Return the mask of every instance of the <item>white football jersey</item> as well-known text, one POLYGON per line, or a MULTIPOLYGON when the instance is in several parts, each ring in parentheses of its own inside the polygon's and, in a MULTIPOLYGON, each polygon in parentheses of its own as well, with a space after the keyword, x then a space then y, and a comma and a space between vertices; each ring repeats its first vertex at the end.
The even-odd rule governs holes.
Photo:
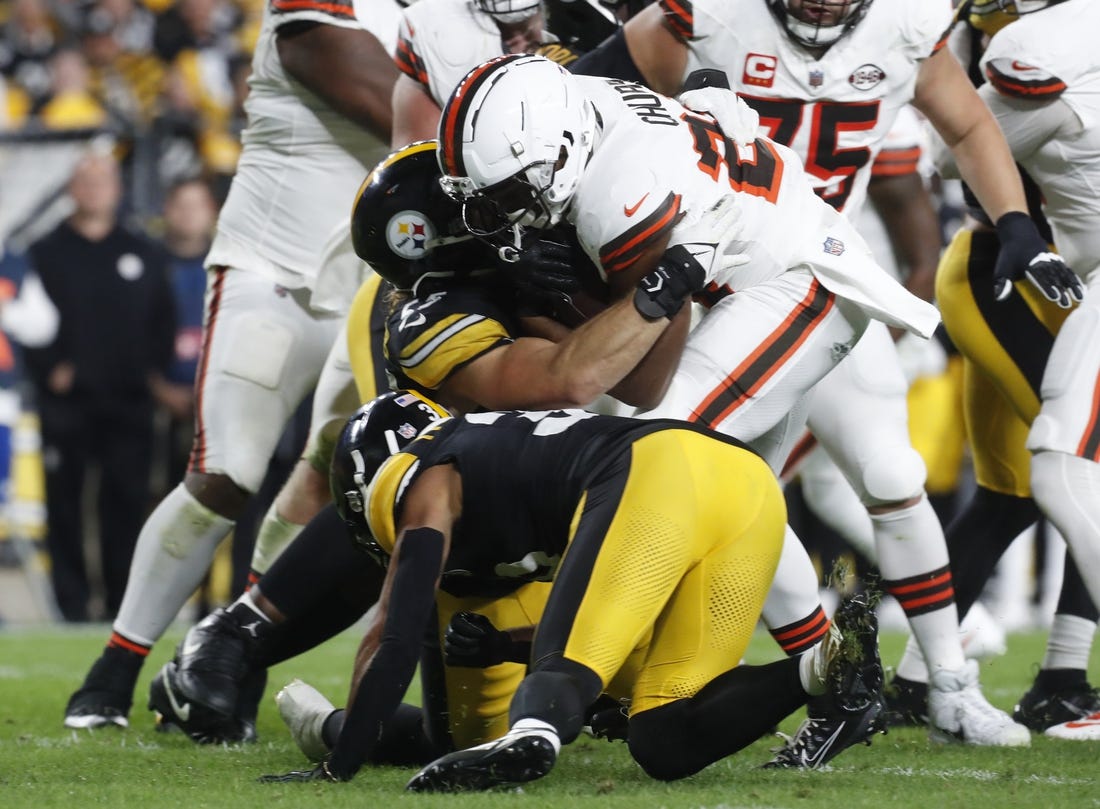
MULTIPOLYGON (((399 9, 394 0, 268 0, 253 59, 249 93, 245 106, 249 125, 242 135, 243 150, 231 188, 218 220, 216 237, 206 260, 207 266, 223 265, 262 273, 286 288, 312 288, 334 231, 348 231, 348 221, 358 187, 372 166, 387 152, 387 145, 360 126, 341 115, 285 72, 277 54, 276 31, 284 24, 307 21, 371 31, 392 55, 396 43, 399 9)), ((348 260, 343 265, 354 268, 355 262, 348 260)))
POLYGON ((1100 265, 1100 61, 1092 35, 1100 24, 1100 5, 1092 0, 1069 0, 1041 11, 1024 15, 994 36, 982 58, 981 65, 986 78, 1001 96, 1026 100, 1023 105, 997 105, 995 110, 1017 159, 1043 191, 1045 213, 1052 227, 1057 247, 1070 266, 1085 276, 1100 265), (1042 118, 1040 109, 1026 101, 1039 102, 1043 100, 1067 104, 1080 123, 1039 137, 1028 137, 1029 119, 1042 118))
POLYGON ((576 79, 597 109, 601 125, 596 146, 567 213, 586 252, 605 275, 627 269, 656 241, 670 234, 670 246, 687 241, 683 231, 726 194, 737 191, 744 237, 731 245, 730 251, 748 253, 750 263, 726 270, 716 261, 707 280, 708 290, 720 296, 766 282, 797 266, 808 266, 827 288, 903 325, 919 324, 919 332, 938 321, 936 310, 907 293, 874 262, 865 243, 846 220, 815 195, 794 152, 765 138, 733 149, 709 117, 688 112, 675 101, 629 81, 577 75, 576 79))
POLYGON ((732 88, 758 111, 772 138, 791 147, 801 158, 818 194, 835 208, 853 214, 864 202, 871 166, 899 110, 912 99, 919 63, 940 48, 953 16, 950 0, 874 0, 856 26, 818 57, 791 40, 762 0, 659 0, 669 26, 689 44, 688 73, 700 66, 725 70, 732 88))
POLYGON ((422 0, 404 10, 398 38, 396 63, 405 74, 422 85, 441 108, 456 86, 473 66, 504 52, 500 30, 490 16, 478 10, 472 0, 422 0))

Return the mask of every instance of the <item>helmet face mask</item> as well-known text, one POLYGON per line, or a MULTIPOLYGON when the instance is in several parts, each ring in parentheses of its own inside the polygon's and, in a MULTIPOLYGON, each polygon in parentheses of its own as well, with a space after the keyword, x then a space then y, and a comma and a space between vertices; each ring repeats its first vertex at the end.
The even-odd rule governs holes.
POLYGON ((477 8, 493 17, 496 21, 506 24, 511 24, 521 22, 535 15, 540 9, 541 4, 540 0, 474 0, 477 8))
POLYGON ((814 49, 827 48, 834 44, 846 33, 853 29, 866 12, 873 0, 768 0, 768 5, 790 38, 803 47, 814 49))
POLYGON ((427 428, 451 417, 446 410, 415 391, 399 390, 386 393, 363 405, 348 421, 341 433, 331 462, 330 483, 338 512, 355 544, 384 565, 387 557, 371 533, 366 514, 369 498, 368 491, 375 474, 390 456, 401 451, 427 428))

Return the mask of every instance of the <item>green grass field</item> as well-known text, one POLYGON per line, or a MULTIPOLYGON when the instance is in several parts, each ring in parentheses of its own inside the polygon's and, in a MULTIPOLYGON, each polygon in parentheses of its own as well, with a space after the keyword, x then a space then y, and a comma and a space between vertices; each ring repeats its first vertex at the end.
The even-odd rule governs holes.
MULTIPOLYGON (((65 702, 106 638, 106 626, 75 630, 0 631, 0 808, 73 809, 90 806, 198 809, 202 807, 272 809, 319 805, 329 808, 514 806, 562 809, 597 807, 732 809, 736 807, 788 807, 834 809, 865 807, 1100 807, 1100 745, 1034 738, 1031 749, 995 750, 932 745, 918 729, 900 729, 844 753, 826 770, 811 773, 759 770, 777 740, 769 738, 681 783, 665 784, 650 780, 633 764, 623 744, 583 739, 566 748, 550 776, 521 790, 484 794, 425 796, 402 792, 412 769, 367 769, 349 784, 257 784, 257 775, 302 768, 305 764, 280 721, 270 694, 291 678, 299 675, 341 704, 357 633, 349 632, 320 649, 273 670, 259 719, 260 742, 254 745, 197 747, 182 735, 155 733, 152 714, 145 709, 148 681, 170 654, 179 634, 170 635, 154 651, 142 675, 129 730, 69 731, 60 726, 65 702)), ((990 700, 1008 709, 1029 684, 1043 648, 1041 634, 1012 635, 1008 655, 983 665, 982 679, 990 700)), ((774 644, 759 634, 750 651, 750 662, 774 658, 774 644)), ((904 638, 889 633, 881 639, 887 665, 899 657, 904 638)), ((1091 666, 1092 681, 1100 680, 1099 654, 1091 666)), ((790 733, 801 718, 797 715, 783 723, 790 733)))

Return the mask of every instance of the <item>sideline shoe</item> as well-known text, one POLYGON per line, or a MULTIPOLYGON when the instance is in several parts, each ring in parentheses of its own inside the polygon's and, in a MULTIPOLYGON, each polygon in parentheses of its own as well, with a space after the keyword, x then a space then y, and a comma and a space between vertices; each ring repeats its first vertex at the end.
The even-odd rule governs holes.
POLYGON ((877 620, 867 597, 860 595, 845 600, 837 610, 823 652, 826 668, 826 694, 810 700, 805 721, 772 760, 764 764, 764 768, 816 769, 824 765, 845 749, 859 742, 870 744, 872 734, 886 731, 885 715, 886 709, 882 691, 884 676, 877 647, 877 620))
POLYGON ((446 755, 427 765, 408 782, 406 789, 415 792, 450 792, 484 790, 494 786, 529 782, 545 776, 552 768, 556 760, 558 744, 556 734, 549 730, 529 729, 513 729, 498 740, 446 755))
POLYGON ((64 727, 78 729, 94 729, 109 726, 128 728, 128 715, 132 702, 132 695, 144 658, 125 651, 107 648, 96 661, 89 671, 81 687, 71 695, 65 710, 64 727))
POLYGON ((931 727, 930 737, 933 741, 944 742, 958 741, 979 746, 1021 747, 1030 745, 1030 733, 1026 727, 1013 721, 1007 714, 988 703, 979 687, 978 662, 968 659, 963 667, 957 670, 940 670, 932 673, 928 698, 929 720, 931 727))
POLYGON ((1043 688, 1036 683, 1023 696, 1015 707, 1013 714, 1013 719, 1036 732, 1042 732, 1051 727, 1084 719, 1091 714, 1100 713, 1100 692, 1085 682, 1078 686, 1054 690, 1043 688))
POLYGON ((296 678, 277 693, 275 699, 280 715, 290 731, 293 740, 304 755, 311 761, 319 761, 325 758, 330 751, 323 741, 322 732, 325 721, 335 709, 332 703, 312 686, 296 678))
POLYGON ((1084 717, 1049 727, 1044 731, 1044 735, 1052 738, 1076 741, 1100 741, 1100 711, 1084 717))

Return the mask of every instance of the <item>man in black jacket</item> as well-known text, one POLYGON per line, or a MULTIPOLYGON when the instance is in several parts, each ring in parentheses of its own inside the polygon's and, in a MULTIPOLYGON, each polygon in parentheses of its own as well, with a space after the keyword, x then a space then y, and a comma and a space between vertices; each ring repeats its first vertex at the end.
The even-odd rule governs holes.
POLYGON ((57 338, 48 346, 27 352, 27 369, 35 387, 42 428, 52 576, 58 604, 66 621, 88 620, 89 587, 83 551, 82 490, 90 462, 102 470, 97 507, 107 614, 114 616, 121 600, 136 538, 147 509, 154 406, 149 384, 165 370, 173 355, 175 314, 164 254, 155 245, 119 224, 121 189, 118 164, 111 155, 94 153, 84 158, 75 170, 68 189, 76 208, 70 217, 30 249, 30 259, 61 316, 57 338))

